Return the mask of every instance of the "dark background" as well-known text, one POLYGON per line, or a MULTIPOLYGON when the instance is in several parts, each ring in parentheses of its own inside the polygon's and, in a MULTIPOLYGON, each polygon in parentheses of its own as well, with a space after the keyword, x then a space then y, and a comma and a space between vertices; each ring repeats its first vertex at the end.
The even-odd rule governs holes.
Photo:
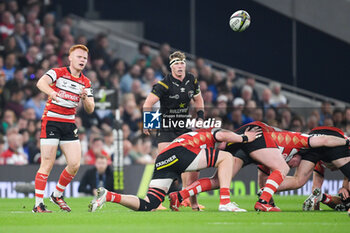
MULTIPOLYGON (((292 69, 292 20, 255 2, 247 0, 222 0, 218 1, 202 0, 196 0, 196 55, 206 58, 288 84, 293 84, 292 69), (250 14, 252 19, 251 26, 243 33, 232 32, 228 24, 228 19, 233 12, 240 9, 244 9, 250 14)), ((350 83, 349 71, 350 51, 350 45, 342 41, 299 22, 297 26, 297 86, 327 96, 349 101, 346 90, 350 83)), ((95 10, 99 11, 101 19, 110 20, 143 21, 145 27, 144 32, 145 39, 155 41, 160 43, 167 42, 173 47, 188 52, 190 51, 190 0, 165 1, 159 0, 146 1, 136 0, 120 1, 98 0, 95 4, 95 10)), ((55 4, 61 4, 63 15, 71 13, 83 16, 87 9, 87 1, 81 1, 54 0, 55 4)))

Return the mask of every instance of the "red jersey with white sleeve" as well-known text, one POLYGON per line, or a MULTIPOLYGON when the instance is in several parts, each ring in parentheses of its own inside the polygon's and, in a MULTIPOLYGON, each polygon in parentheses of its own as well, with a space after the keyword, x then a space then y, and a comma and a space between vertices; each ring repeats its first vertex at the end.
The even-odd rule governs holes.
POLYGON ((52 80, 50 86, 53 90, 57 92, 57 97, 58 101, 48 99, 42 118, 44 120, 75 123, 76 107, 77 109, 80 99, 80 95, 83 89, 87 90, 87 96, 92 98, 93 94, 91 82, 82 72, 78 78, 72 75, 68 67, 62 67, 48 70, 46 73, 52 80))
POLYGON ((183 134, 172 141, 161 153, 162 153, 175 147, 182 146, 196 154, 200 154, 198 153, 203 149, 208 148, 212 148, 214 149, 220 142, 217 141, 214 136, 215 133, 221 130, 220 128, 208 128, 206 129, 201 129, 183 134))

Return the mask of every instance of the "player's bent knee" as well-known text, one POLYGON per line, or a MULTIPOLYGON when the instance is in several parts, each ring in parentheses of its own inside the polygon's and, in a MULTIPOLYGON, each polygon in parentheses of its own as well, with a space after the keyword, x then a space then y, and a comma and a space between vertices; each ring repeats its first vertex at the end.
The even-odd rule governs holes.
POLYGON ((157 208, 164 200, 165 194, 166 194, 165 191, 162 190, 157 188, 150 188, 147 195, 149 202, 143 199, 139 199, 140 201, 140 205, 138 211, 151 211, 157 208))
POLYGON ((69 169, 73 171, 73 172, 77 172, 78 171, 80 167, 80 163, 76 163, 68 165, 69 169))
POLYGON ((283 176, 285 176, 289 173, 290 169, 290 167, 286 164, 282 164, 284 165, 280 165, 282 166, 278 169, 276 170, 279 170, 283 176))

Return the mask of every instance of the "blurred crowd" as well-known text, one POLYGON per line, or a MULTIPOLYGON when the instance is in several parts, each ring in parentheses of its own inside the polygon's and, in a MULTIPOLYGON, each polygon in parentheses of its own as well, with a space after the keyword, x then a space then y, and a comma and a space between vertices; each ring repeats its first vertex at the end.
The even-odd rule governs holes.
MULTIPOLYGON (((74 44, 84 44, 90 49, 89 60, 84 74, 91 80, 95 94, 102 89, 115 89, 119 91, 123 134, 124 162, 127 165, 136 163, 141 164, 153 163, 157 153, 156 146, 153 137, 142 135, 142 105, 152 86, 170 72, 168 66, 171 49, 169 43, 163 43, 154 55, 149 44, 139 43, 138 53, 132 61, 122 59, 123 55, 110 49, 108 35, 101 33, 92 38, 75 32, 73 20, 68 16, 58 19, 54 11, 50 12, 50 6, 39 0, 0 0, 0 151, 0 165, 13 164, 19 165, 40 163, 39 139, 41 127, 40 119, 45 107, 47 97, 36 88, 36 82, 48 69, 69 65, 68 50, 74 44)), ((283 129, 306 132, 319 125, 335 126, 350 134, 350 109, 334 109, 330 102, 325 101, 320 109, 315 109, 305 118, 289 107, 287 98, 281 92, 281 85, 274 81, 259 94, 256 89, 254 77, 238 77, 233 69, 222 71, 215 70, 204 58, 197 58, 192 62, 187 64, 188 71, 198 78, 205 105, 205 118, 213 117, 223 122, 223 128, 232 130, 252 121, 258 120, 283 129)), ((78 127, 82 148, 82 164, 95 164, 96 157, 106 156, 110 165, 115 150, 113 146, 113 122, 115 118, 114 111, 99 108, 91 115, 87 115, 80 106, 77 111, 76 123, 78 127)), ((56 163, 65 164, 64 155, 58 150, 56 163)))

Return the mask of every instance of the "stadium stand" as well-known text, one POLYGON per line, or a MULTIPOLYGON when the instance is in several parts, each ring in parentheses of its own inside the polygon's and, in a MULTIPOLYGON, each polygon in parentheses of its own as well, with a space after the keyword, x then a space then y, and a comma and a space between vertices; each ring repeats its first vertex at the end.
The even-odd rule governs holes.
MULTIPOLYGON (((20 7, 12 2, 10 4, 0 1, 0 112, 1 116, 0 133, 0 165, 13 164, 40 163, 39 141, 40 121, 46 97, 36 90, 35 82, 50 68, 68 65, 68 49, 75 43, 87 45, 90 50, 90 58, 85 73, 91 80, 96 93, 101 89, 120 89, 120 106, 123 121, 125 164, 140 163, 152 163, 156 153, 155 144, 150 145, 150 139, 142 135, 142 103, 154 84, 168 72, 167 54, 175 50, 165 43, 161 45, 126 33, 120 33, 100 24, 77 16, 70 15, 58 20, 55 15, 46 11, 39 1, 31 1, 20 7), (6 152, 11 147, 16 148, 13 155, 6 152), (16 138, 16 146, 11 138, 16 138)), ((346 103, 287 85, 274 82, 266 78, 188 54, 188 68, 199 80, 206 108, 206 116, 222 119, 224 128, 233 129, 254 120, 261 120, 271 125, 285 129, 307 131, 318 125, 337 126, 350 135, 350 108, 346 103)), ((91 115, 86 115, 83 111, 79 111, 76 123, 79 129, 83 148, 82 164, 89 154, 89 147, 95 139, 110 135, 113 118, 113 111, 98 109, 91 115)), ((105 141, 100 153, 112 153, 111 143, 105 141)), ((58 150, 57 163, 66 163, 58 150)))

